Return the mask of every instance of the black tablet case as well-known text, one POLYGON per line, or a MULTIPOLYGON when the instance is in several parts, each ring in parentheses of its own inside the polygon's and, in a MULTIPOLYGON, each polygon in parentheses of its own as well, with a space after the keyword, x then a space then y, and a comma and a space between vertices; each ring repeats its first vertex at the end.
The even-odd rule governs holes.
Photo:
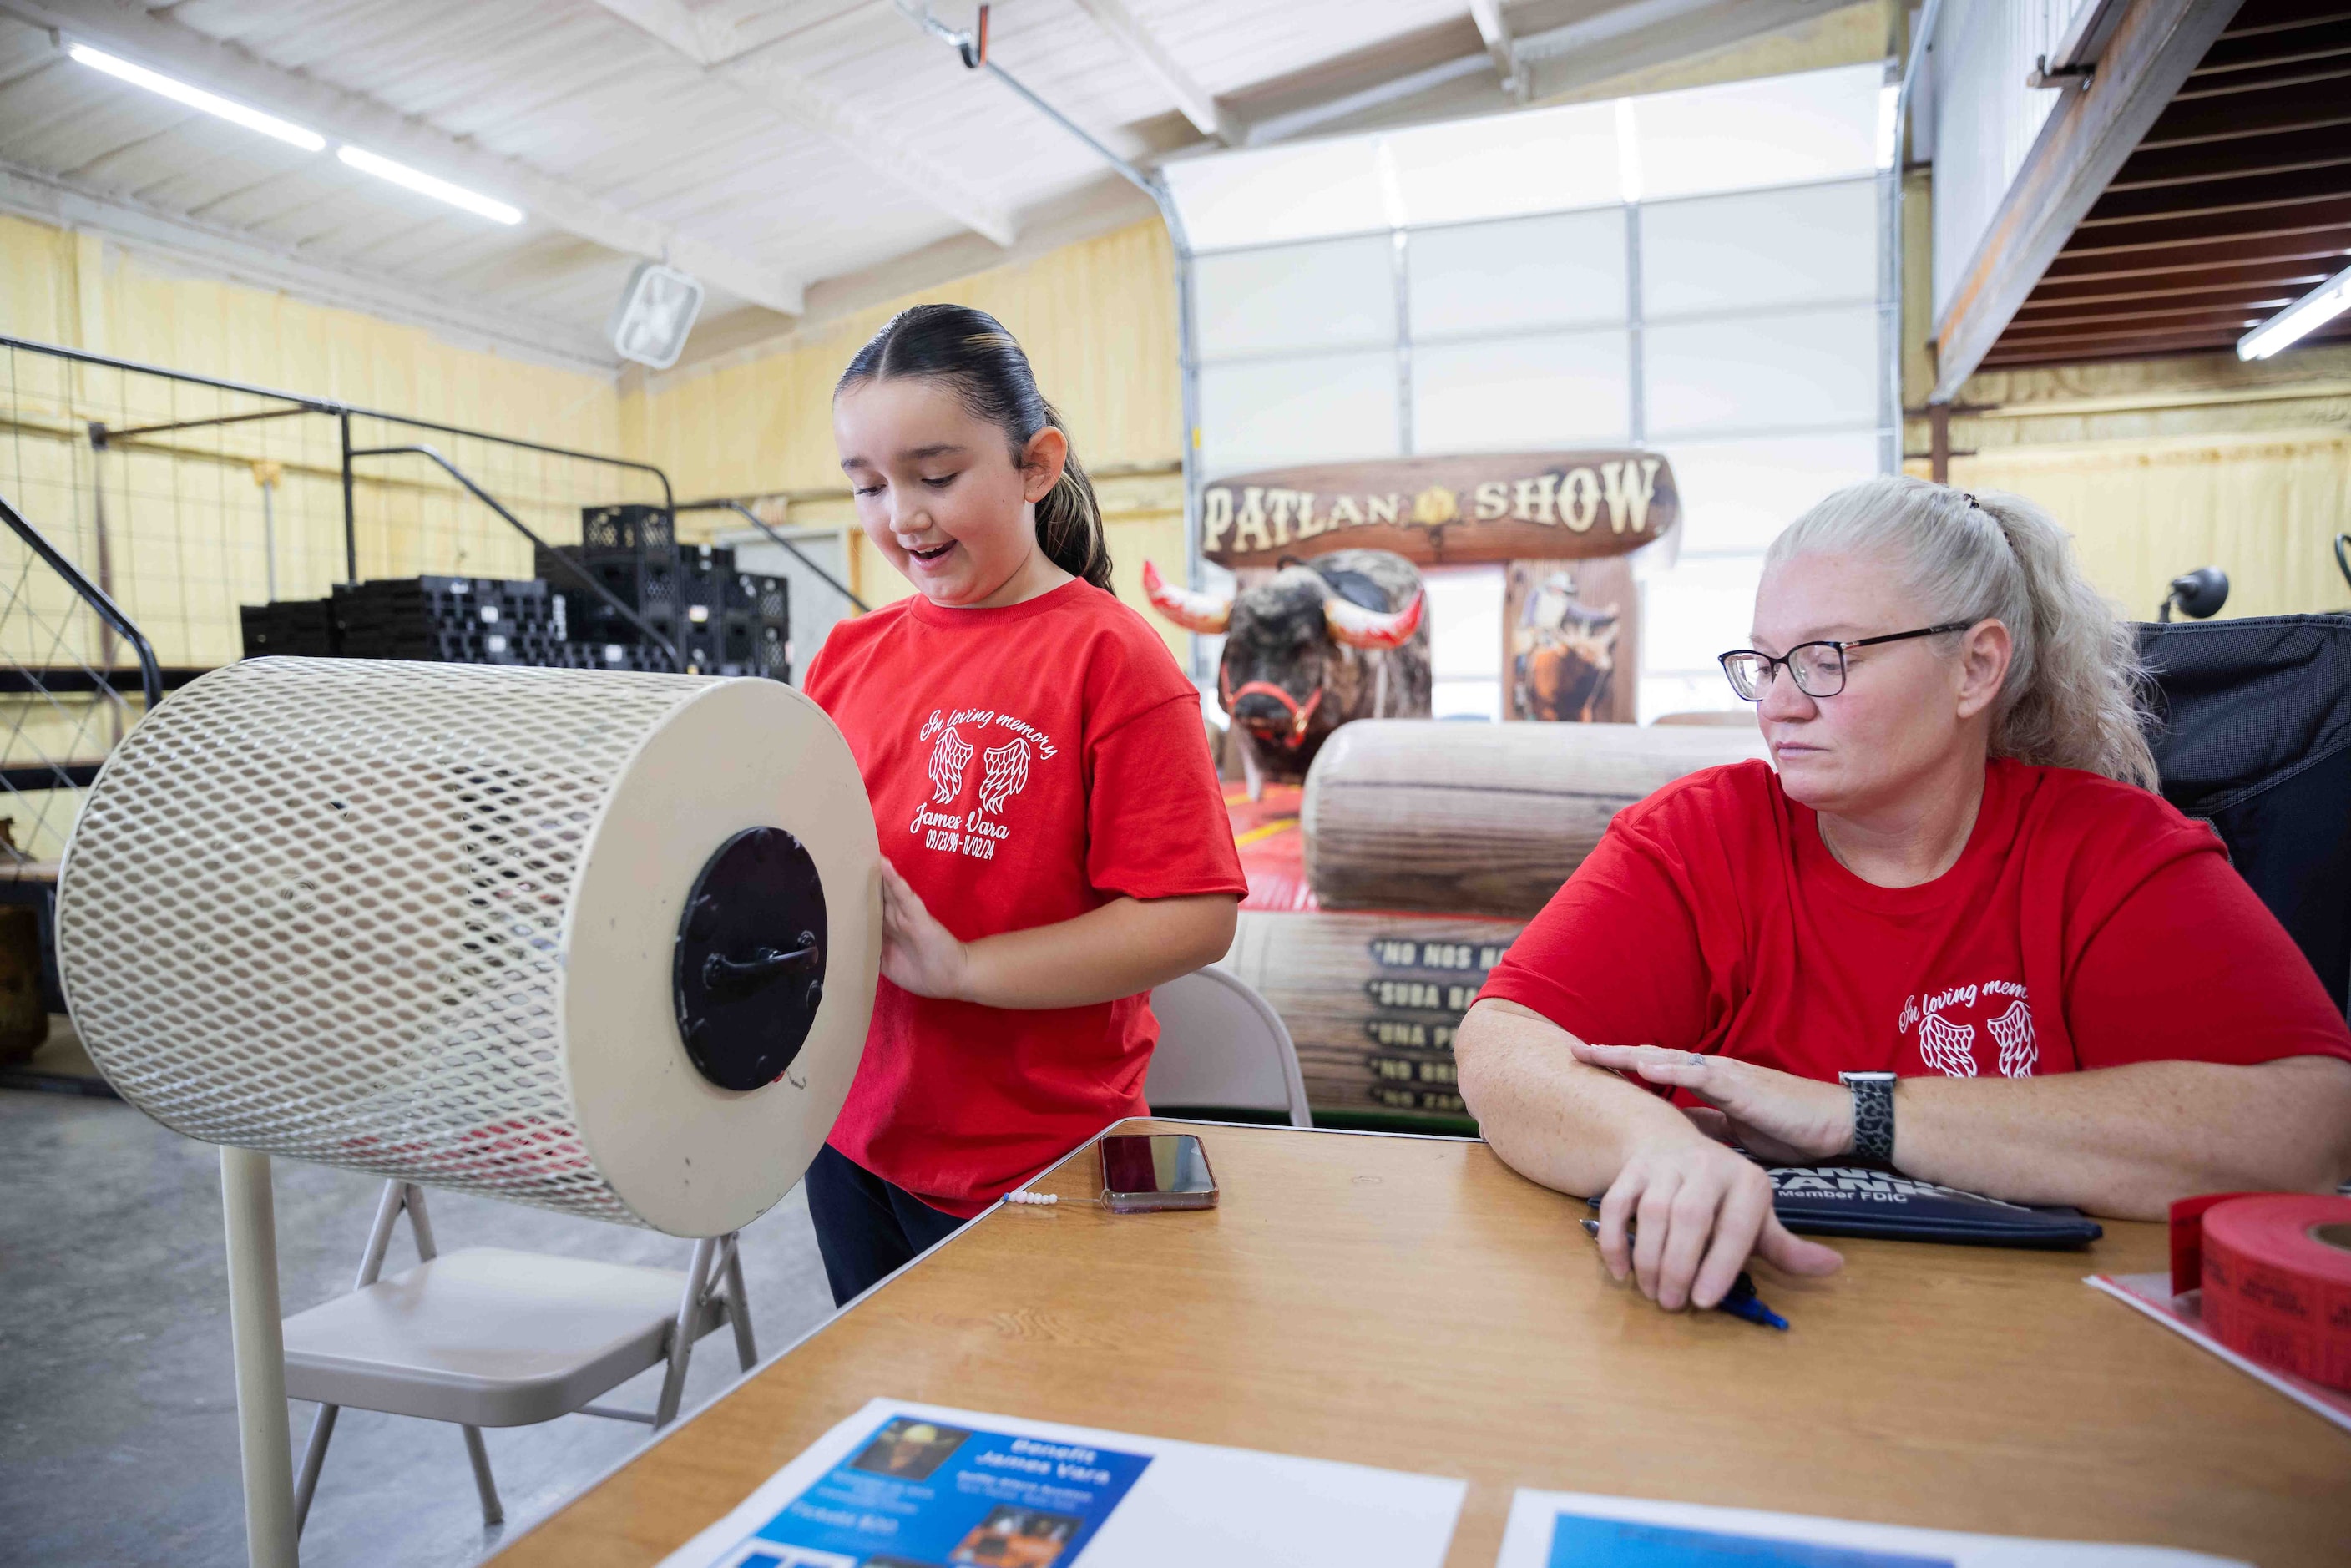
MULTIPOLYGON (((2100 1239, 2103 1228, 2074 1207, 2021 1206, 1869 1167, 1827 1166, 1768 1168, 1774 1188, 1774 1212, 1786 1229, 1803 1234, 2038 1249, 2072 1248, 2100 1239)), ((1595 1211, 1602 1201, 1597 1196, 1588 1201, 1595 1211)))
POLYGON ((1775 1213, 1783 1226, 1797 1233, 2030 1248, 2065 1248, 2084 1245, 2103 1236, 2102 1228, 2074 1207, 2021 1206, 1865 1166, 1771 1167, 1775 1213))

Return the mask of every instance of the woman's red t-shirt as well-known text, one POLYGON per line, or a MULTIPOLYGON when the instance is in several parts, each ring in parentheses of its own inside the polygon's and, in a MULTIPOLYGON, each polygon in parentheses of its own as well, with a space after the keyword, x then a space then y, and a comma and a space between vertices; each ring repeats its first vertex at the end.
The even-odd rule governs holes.
MULTIPOLYGON (((835 625, 803 684, 847 737, 875 812, 883 851, 942 924, 962 940, 1060 923, 1125 895, 1142 899, 1247 892, 1219 786, 1209 760, 1198 696, 1153 629, 1110 594, 1076 580, 1019 605, 987 610, 945 609, 917 596, 835 625)), ((862 1061, 829 1142, 852 1160, 948 1213, 969 1217, 1115 1118, 1144 1112, 1143 1085, 1159 1029, 1144 994, 1088 1007, 1017 1011, 916 997, 882 978, 862 1061)))
POLYGON ((1813 812, 1785 796, 1777 775, 1761 761, 1707 770, 1674 783, 1617 815, 1600 844, 1516 942, 1480 994, 1523 1005, 1592 1043, 1660 1045, 1732 1057, 1817 1080, 1848 1070, 2012 1078, 2169 1058, 2249 1064, 2298 1055, 2351 1056, 2351 1031, 2300 951, 2228 862, 2216 834, 2151 793, 2086 772, 1991 760, 1978 820, 1957 863, 1935 881, 1907 888, 1879 888, 1849 872, 1826 851, 1813 812))

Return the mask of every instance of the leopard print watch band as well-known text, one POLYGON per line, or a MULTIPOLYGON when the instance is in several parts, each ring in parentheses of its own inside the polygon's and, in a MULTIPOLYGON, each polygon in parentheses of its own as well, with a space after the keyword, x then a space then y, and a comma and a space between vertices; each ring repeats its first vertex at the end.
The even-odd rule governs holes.
POLYGON ((1869 1071, 1865 1072, 1840 1072, 1839 1079, 1851 1091, 1854 1129, 1850 1155, 1890 1168, 1893 1164, 1895 1135, 1893 1096, 1896 1075, 1890 1072, 1869 1071))

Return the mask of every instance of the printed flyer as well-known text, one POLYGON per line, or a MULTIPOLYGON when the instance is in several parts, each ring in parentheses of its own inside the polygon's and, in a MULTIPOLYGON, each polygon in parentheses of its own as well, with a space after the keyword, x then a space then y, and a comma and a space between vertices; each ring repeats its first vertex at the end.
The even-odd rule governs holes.
POLYGON ((724 1563, 726 1568, 910 1568, 919 1564, 976 1564, 987 1568, 1048 1568, 1074 1559, 1150 1463, 1150 1457, 958 1427, 899 1413, 883 1421, 859 1448, 783 1508, 724 1563))
POLYGON ((2250 1568, 2234 1561, 2172 1548, 2067 1542, 1927 1530, 1766 1511, 1583 1494, 1520 1490, 1515 1493, 1496 1568, 2250 1568))
POLYGON ((907 1401, 876 1399, 825 1434, 727 1515, 665 1560, 661 1568, 1441 1568, 1466 1490, 1464 1482, 1322 1460, 1045 1423, 907 1401))

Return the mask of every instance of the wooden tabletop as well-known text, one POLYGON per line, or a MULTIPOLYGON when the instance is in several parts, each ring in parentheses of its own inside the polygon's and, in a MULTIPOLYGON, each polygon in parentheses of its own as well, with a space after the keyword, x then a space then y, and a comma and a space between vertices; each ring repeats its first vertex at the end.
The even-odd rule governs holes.
MULTIPOLYGON (((1785 1335, 1717 1313, 1667 1315, 1609 1280, 1575 1221, 1583 1206, 1524 1181, 1477 1142, 1171 1123, 1126 1126, 1199 1132, 1223 1191, 1219 1210, 1117 1217, 1089 1207, 993 1211, 500 1552, 501 1568, 600 1568, 653 1563, 732 1508, 824 1431, 876 1396, 1467 1479, 1471 1483, 1447 1568, 1490 1568, 1515 1486, 1763 1508, 1943 1529, 2179 1545, 2283 1568, 2351 1563, 2351 1436, 2081 1282, 2085 1274, 2166 1268, 2162 1227, 2117 1223, 2087 1252, 2037 1252, 1886 1242, 1846 1242, 1842 1273, 1805 1282, 1759 1270, 1760 1293, 1794 1324, 1785 1335)), ((1091 1145, 1036 1186, 1075 1197, 1100 1186, 1091 1145)))

